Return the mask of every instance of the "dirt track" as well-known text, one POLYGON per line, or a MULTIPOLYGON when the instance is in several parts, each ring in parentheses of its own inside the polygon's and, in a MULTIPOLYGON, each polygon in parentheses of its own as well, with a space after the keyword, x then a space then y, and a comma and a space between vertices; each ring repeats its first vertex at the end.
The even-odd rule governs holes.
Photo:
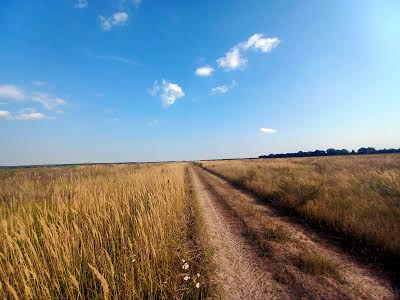
MULTIPOLYGON (((298 298, 339 299, 397 299, 396 291, 387 279, 377 271, 360 265, 342 251, 319 236, 286 218, 277 214, 269 207, 259 204, 255 198, 236 189, 226 181, 197 167, 191 167, 194 186, 199 198, 199 203, 203 212, 211 247, 214 249, 214 261, 216 268, 215 280, 222 288, 222 299, 289 299, 298 298), (304 274, 292 261, 299 249, 309 249, 326 257, 339 266, 342 280, 336 280, 328 276, 304 274), (252 236, 244 233, 258 226, 270 223, 283 229, 290 234, 290 240, 283 242, 268 242, 266 247, 270 250, 268 255, 260 255, 260 249, 252 236), (244 215, 241 211, 247 211, 244 215)), ((266 228, 259 227, 261 232, 266 228)))

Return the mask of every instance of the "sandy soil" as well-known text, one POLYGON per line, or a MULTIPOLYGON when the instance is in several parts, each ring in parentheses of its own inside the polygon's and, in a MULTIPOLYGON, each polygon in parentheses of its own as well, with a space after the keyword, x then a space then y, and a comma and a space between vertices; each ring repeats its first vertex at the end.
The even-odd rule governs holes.
POLYGON ((264 204, 260 204, 254 197, 235 188, 224 180, 198 167, 193 167, 191 171, 194 185, 199 197, 199 203, 202 208, 210 242, 210 246, 214 248, 214 261, 216 268, 215 280, 222 288, 222 299, 291 299, 295 298, 314 299, 398 299, 398 291, 391 285, 390 280, 377 270, 360 264, 322 236, 284 216, 277 213, 271 208, 264 204), (309 249, 326 257, 338 265, 343 280, 336 280, 328 276, 304 274, 293 262, 293 258, 297 255, 300 249, 309 249), (260 255, 259 248, 251 237, 243 233, 252 229, 262 231, 270 224, 281 227, 290 234, 290 240, 285 242, 271 242, 267 245, 271 252, 267 255, 260 255), (246 210, 247 214, 241 214, 246 210))

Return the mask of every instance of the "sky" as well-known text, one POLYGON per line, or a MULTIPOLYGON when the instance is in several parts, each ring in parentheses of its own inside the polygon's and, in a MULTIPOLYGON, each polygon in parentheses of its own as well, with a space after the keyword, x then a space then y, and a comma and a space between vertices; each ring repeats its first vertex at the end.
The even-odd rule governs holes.
POLYGON ((364 146, 383 148, 400 148, 400 2, 396 0, 278 1, 233 0, 205 1, 139 0, 3 0, 0 6, 0 165, 144 161, 190 160, 220 158, 253 157, 264 154, 335 148, 357 149, 364 146))

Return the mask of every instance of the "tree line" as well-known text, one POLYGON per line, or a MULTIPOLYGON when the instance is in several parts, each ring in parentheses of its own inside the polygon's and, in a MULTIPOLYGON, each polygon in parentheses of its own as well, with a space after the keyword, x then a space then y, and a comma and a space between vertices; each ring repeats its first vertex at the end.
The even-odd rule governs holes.
POLYGON ((382 149, 378 150, 372 147, 362 147, 356 151, 352 150, 351 152, 346 149, 336 149, 330 148, 326 150, 322 150, 308 151, 306 152, 300 151, 296 153, 284 153, 278 154, 260 155, 259 158, 276 158, 299 157, 305 157, 326 156, 330 156, 353 155, 377 154, 400 153, 400 149, 389 148, 391 149, 382 149))

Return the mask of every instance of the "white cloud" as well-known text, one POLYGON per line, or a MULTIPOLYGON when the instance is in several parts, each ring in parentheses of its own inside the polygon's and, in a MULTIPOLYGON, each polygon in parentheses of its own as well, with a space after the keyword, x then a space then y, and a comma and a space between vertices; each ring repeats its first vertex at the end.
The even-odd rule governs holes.
POLYGON ((246 50, 250 48, 261 51, 261 52, 266 53, 270 52, 272 49, 278 46, 280 42, 279 38, 275 37, 271 38, 266 38, 261 34, 254 34, 254 35, 250 37, 247 41, 248 42, 243 43, 242 48, 246 50))
POLYGON ((259 130, 260 134, 269 134, 276 133, 277 131, 277 130, 269 128, 260 128, 259 130))
POLYGON ((279 38, 275 37, 270 38, 266 37, 262 34, 256 33, 250 37, 247 41, 239 43, 227 52, 224 57, 217 59, 218 66, 227 70, 245 69, 247 65, 247 59, 245 53, 250 49, 252 49, 264 53, 268 53, 274 48, 278 46, 280 42, 279 38))
POLYGON ((0 110, 0 119, 12 120, 21 121, 37 120, 46 119, 51 119, 43 114, 32 109, 28 108, 19 112, 18 114, 14 115, 12 114, 8 111, 4 111, 0 110))
POLYGON ((225 56, 218 59, 217 60, 219 67, 224 68, 228 70, 242 69, 246 67, 247 63, 247 59, 243 57, 239 48, 238 47, 234 47, 228 51, 225 55, 225 56))
POLYGON ((77 8, 84 8, 88 7, 88 0, 78 0, 75 6, 77 8))
POLYGON ((17 120, 27 121, 32 120, 41 120, 47 118, 44 114, 37 112, 31 112, 29 113, 22 113, 15 116, 14 119, 17 120))
POLYGON ((155 81, 151 90, 149 91, 152 96, 159 94, 163 104, 166 108, 174 104, 176 100, 185 96, 185 94, 181 86, 177 85, 179 84, 169 82, 163 79, 161 85, 156 81, 155 81))
POLYGON ((206 77, 211 75, 214 71, 214 69, 212 67, 208 66, 203 66, 205 67, 200 67, 196 69, 195 74, 199 76, 206 77))
POLYGON ((12 116, 11 115, 9 111, 6 111, 0 110, 0 119, 8 119, 12 116))
POLYGON ((24 93, 19 87, 12 85, 0 85, 0 98, 7 99, 19 100, 23 100, 25 97, 24 93))
POLYGON ((35 92, 37 93, 33 93, 32 98, 33 101, 40 103, 47 109, 50 110, 52 110, 60 106, 66 105, 67 103, 64 99, 57 97, 54 98, 49 96, 47 93, 35 92))
POLYGON ((110 17, 99 16, 100 22, 101 27, 103 31, 109 31, 115 26, 119 26, 123 25, 127 22, 128 18, 128 14, 125 12, 116 12, 110 17))
POLYGON ((225 94, 235 87, 237 85, 236 81, 232 81, 231 84, 227 84, 218 86, 211 89, 210 92, 211 95, 221 94, 225 94))

